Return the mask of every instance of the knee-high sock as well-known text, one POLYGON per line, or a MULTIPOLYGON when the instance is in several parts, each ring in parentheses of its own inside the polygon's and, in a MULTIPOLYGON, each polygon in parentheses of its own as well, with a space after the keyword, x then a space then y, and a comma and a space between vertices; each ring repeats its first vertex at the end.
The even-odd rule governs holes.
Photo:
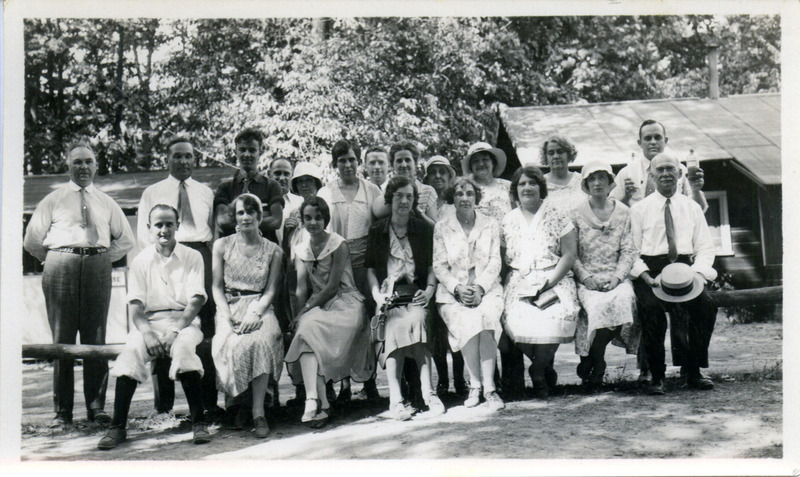
POLYGON ((114 412, 111 423, 111 427, 118 427, 125 428, 132 399, 138 384, 137 381, 127 376, 119 376, 116 381, 115 391, 114 412))
POLYGON ((202 384, 200 374, 196 371, 177 374, 180 380, 190 409, 191 418, 193 424, 200 422, 204 422, 204 417, 202 395, 202 384))

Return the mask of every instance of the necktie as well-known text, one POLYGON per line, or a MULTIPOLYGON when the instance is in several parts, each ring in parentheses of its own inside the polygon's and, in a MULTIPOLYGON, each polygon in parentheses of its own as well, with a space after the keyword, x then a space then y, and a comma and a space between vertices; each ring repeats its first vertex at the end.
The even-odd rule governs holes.
POLYGON ((674 263, 677 260, 678 256, 677 248, 675 240, 675 232, 672 214, 670 208, 670 201, 669 197, 666 201, 664 214, 666 234, 668 245, 668 256, 670 263, 674 263))
POLYGON ((644 197, 646 197, 653 193, 655 189, 655 184, 650 174, 646 172, 646 181, 645 192, 644 197))
POLYGON ((83 186, 80 190, 81 208, 82 223, 81 225, 86 231, 86 237, 89 244, 91 246, 95 245, 98 241, 98 234, 95 225, 92 220, 91 214, 86 196, 86 190, 83 186))
POLYGON ((195 223, 194 222, 193 215, 191 210, 190 203, 185 181, 180 181, 179 191, 178 206, 180 220, 183 225, 188 225, 194 227, 195 223))
POLYGON ((248 193, 249 191, 249 182, 251 182, 247 179, 244 179, 243 184, 243 189, 242 193, 248 193))

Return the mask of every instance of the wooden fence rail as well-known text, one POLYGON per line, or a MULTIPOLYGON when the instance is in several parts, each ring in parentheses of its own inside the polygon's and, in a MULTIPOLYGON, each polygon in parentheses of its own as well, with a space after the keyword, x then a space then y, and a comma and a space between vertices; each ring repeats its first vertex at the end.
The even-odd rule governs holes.
MULTIPOLYGON (((124 344, 88 345, 56 344, 34 344, 22 346, 22 357, 38 359, 79 358, 99 358, 114 359, 123 349, 124 344)), ((709 290, 709 295, 718 307, 725 307, 760 304, 771 304, 782 303, 782 286, 774 286, 754 289, 734 290, 709 290)))

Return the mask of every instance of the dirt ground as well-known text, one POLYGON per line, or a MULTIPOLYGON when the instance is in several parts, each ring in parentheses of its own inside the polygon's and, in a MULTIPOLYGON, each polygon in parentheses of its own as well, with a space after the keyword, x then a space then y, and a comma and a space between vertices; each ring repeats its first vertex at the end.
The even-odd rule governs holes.
MULTIPOLYGON (((717 385, 713 391, 694 391, 680 384, 677 367, 668 368, 667 395, 657 397, 640 394, 635 385, 635 356, 626 356, 621 349, 608 346, 606 384, 600 394, 583 395, 574 371, 578 361, 572 345, 562 345, 555 359, 560 385, 548 401, 526 400, 507 403, 506 410, 492 414, 484 404, 470 410, 463 406, 463 398, 451 393, 443 397, 448 413, 434 417, 418 414, 412 421, 396 422, 387 418, 388 399, 372 402, 355 400, 334 412, 333 420, 323 430, 312 430, 300 424, 301 409, 282 406, 270 421, 272 432, 266 440, 257 440, 249 429, 239 431, 212 425, 213 441, 208 445, 192 446, 190 425, 184 419, 160 419, 152 416, 152 383, 138 387, 132 408, 127 441, 111 452, 94 449, 105 429, 86 421, 83 408, 81 370, 76 368, 76 422, 62 430, 46 427, 52 417, 52 366, 45 364, 27 364, 23 367, 21 451, 22 460, 187 460, 212 459, 375 459, 522 458, 526 459, 701 458, 781 458, 783 453, 782 430, 782 328, 780 323, 730 325, 721 314, 710 347, 710 375, 717 385)), ((286 373, 280 380, 281 403, 295 395, 286 373)), ((179 384, 176 388, 176 413, 180 418, 188 412, 179 384)), ((385 373, 379 372, 378 385, 381 396, 388 396, 385 373)), ((107 411, 112 409, 114 390, 109 382, 107 411)), ((353 391, 360 390, 361 384, 353 384, 353 391)))

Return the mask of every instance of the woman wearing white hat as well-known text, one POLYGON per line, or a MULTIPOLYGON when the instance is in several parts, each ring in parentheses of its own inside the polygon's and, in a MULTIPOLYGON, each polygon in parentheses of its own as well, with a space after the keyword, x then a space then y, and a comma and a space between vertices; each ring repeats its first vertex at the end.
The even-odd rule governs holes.
POLYGON ((634 317, 636 310, 636 301, 632 285, 627 276, 638 254, 632 242, 629 208, 620 202, 607 196, 614 186, 614 175, 610 165, 601 161, 594 161, 585 165, 582 172, 582 190, 589 194, 589 199, 581 202, 573 212, 573 221, 578 234, 578 254, 573 268, 578 284, 578 297, 585 312, 580 316, 575 337, 576 352, 580 357, 577 373, 589 391, 596 390, 602 383, 606 365, 604 358, 606 346, 615 338, 624 345, 628 354, 636 354, 640 332, 638 322, 634 327, 634 317))
POLYGON ((477 210, 489 217, 501 222, 506 214, 511 210, 512 206, 509 194, 510 182, 499 177, 505 169, 507 160, 505 152, 498 148, 494 148, 486 142, 477 142, 470 147, 466 156, 462 161, 462 171, 465 176, 470 176, 481 187, 482 199, 481 203, 477 206, 477 210))
POLYGON ((582 203, 588 198, 581 186, 582 178, 580 173, 569 171, 568 166, 576 159, 577 151, 573 143, 566 138, 559 136, 552 136, 543 143, 541 150, 541 161, 543 165, 549 167, 551 171, 545 174, 549 196, 554 205, 561 207, 565 210, 572 211, 578 205, 582 203))

